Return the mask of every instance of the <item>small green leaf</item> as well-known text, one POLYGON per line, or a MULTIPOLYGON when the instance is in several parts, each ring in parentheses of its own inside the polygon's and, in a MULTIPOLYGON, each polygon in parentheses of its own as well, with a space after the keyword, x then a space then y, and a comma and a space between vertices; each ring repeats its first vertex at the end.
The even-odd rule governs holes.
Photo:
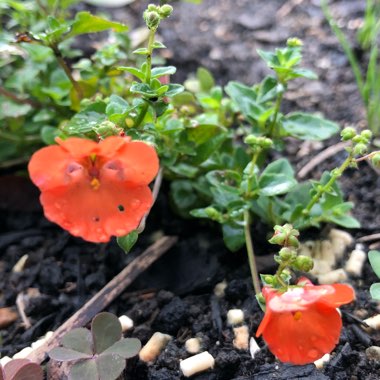
POLYGON ((172 97, 178 94, 179 94, 184 91, 184 87, 182 85, 178 84, 168 84, 169 88, 167 92, 166 91, 165 96, 170 97, 172 97))
MULTIPOLYGON (((126 365, 126 361, 121 356, 114 354, 107 354, 103 353, 95 359, 96 364, 98 376, 95 380, 116 380, 120 376, 124 369, 126 365)), ((89 378, 85 378, 89 380, 89 378)))
POLYGON ((374 250, 372 250, 368 252, 368 256, 370 264, 371 264, 372 268, 376 275, 380 278, 380 251, 374 250))
POLYGON ((157 67, 153 68, 151 72, 151 77, 153 78, 157 78, 166 75, 171 75, 175 73, 176 71, 176 67, 172 66, 168 66, 166 67, 157 67))
POLYGON ((139 352, 141 348, 141 343, 139 339, 135 338, 124 338, 126 339, 122 339, 114 344, 102 353, 102 355, 107 354, 116 354, 125 359, 128 359, 133 357, 137 355, 139 352))
POLYGON ((376 300, 380 301, 380 283, 375 283, 371 285, 370 290, 371 297, 376 300))
POLYGON ((155 41, 152 46, 155 49, 159 49, 166 48, 166 46, 162 43, 158 41, 155 41))
POLYGON ((245 242, 244 228, 242 227, 234 226, 228 223, 222 225, 223 237, 223 239, 228 249, 234 252, 238 250, 244 246, 245 242))
POLYGON ((60 131, 57 128, 49 126, 44 126, 41 130, 41 138, 44 143, 48 145, 51 145, 55 143, 55 138, 59 135, 60 131))
POLYGON ((98 314, 93 318, 91 326, 91 331, 93 339, 94 345, 94 350, 97 354, 101 353, 121 339, 122 333, 122 328, 120 323, 117 317, 109 312, 103 312, 98 314))
POLYGON ((134 83, 130 88, 131 93, 134 93, 142 95, 148 98, 152 98, 157 97, 157 95, 156 91, 152 90, 152 89, 148 84, 142 83, 134 83))
POLYGON ((145 74, 140 70, 136 68, 132 67, 119 66, 119 67, 115 68, 120 71, 126 71, 130 73, 139 79, 143 82, 145 81, 145 74))
POLYGON ((306 140, 324 140, 336 134, 339 130, 339 125, 333 122, 317 116, 299 112, 295 113, 289 114, 283 117, 283 128, 287 135, 301 139, 306 140))
POLYGON ((65 37, 71 37, 87 33, 92 33, 104 31, 110 29, 114 30, 116 32, 124 32, 128 30, 128 28, 126 25, 116 22, 110 21, 106 19, 99 16, 92 15, 90 12, 83 11, 78 13, 77 13, 74 21, 71 26, 71 32, 65 37))
POLYGON ((92 357, 92 353, 91 355, 80 352, 70 349, 62 347, 58 347, 51 349, 48 354, 51 359, 53 359, 57 361, 71 361, 83 359, 88 359, 92 357))
POLYGON ((128 102, 119 96, 117 95, 111 94, 109 102, 106 108, 106 112, 107 116, 111 116, 115 114, 122 114, 126 112, 129 108, 129 106, 128 102))
POLYGON ((121 237, 117 237, 117 242, 120 248, 124 250, 125 253, 129 253, 137 241, 138 239, 138 232, 135 230, 133 230, 127 235, 121 237))
POLYGON ((62 339, 62 344, 65 348, 80 352, 85 354, 92 355, 93 353, 92 347, 93 343, 92 340, 92 336, 89 330, 84 328, 76 328, 66 333, 62 339))
POLYGON ((139 48, 137 49, 132 52, 133 54, 144 55, 149 55, 149 53, 148 49, 144 48, 139 48))
POLYGON ((214 79, 211 73, 206 69, 202 67, 198 68, 196 76, 200 84, 201 91, 208 92, 214 87, 215 83, 214 79))
POLYGON ((99 377, 97 368, 95 360, 84 360, 76 363, 72 365, 72 366, 69 373, 68 380, 99 380, 99 377))

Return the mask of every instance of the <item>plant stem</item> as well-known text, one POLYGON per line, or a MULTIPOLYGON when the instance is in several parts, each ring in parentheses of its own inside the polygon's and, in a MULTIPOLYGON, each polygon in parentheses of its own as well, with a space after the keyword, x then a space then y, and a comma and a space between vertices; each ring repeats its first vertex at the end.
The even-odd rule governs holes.
POLYGON ((285 263, 281 263, 274 276, 277 280, 283 287, 287 288, 287 285, 281 277, 281 273, 282 273, 285 268, 286 270, 287 264, 285 263))
POLYGON ((30 99, 25 99, 21 98, 17 95, 14 94, 10 91, 2 87, 0 87, 0 94, 7 97, 11 99, 16 103, 21 104, 27 104, 31 106, 37 108, 39 108, 43 105, 38 102, 30 99))
POLYGON ((147 48, 148 52, 146 60, 147 65, 146 70, 146 76, 145 83, 149 85, 150 85, 151 77, 152 60, 153 46, 155 35, 156 30, 154 29, 150 29, 148 41, 148 46, 147 48))
POLYGON ((310 201, 304 210, 305 215, 309 214, 313 206, 318 202, 325 192, 327 192, 335 182, 343 173, 349 166, 352 162, 354 159, 353 151, 351 151, 346 159, 339 168, 333 170, 332 175, 329 181, 323 186, 319 188, 317 192, 310 201))
POLYGON ((139 127, 143 120, 144 119, 149 107, 149 103, 145 100, 144 99, 144 103, 142 107, 141 108, 140 112, 135 121, 133 127, 135 128, 139 127))
POLYGON ((280 109, 282 101, 283 96, 283 92, 279 92, 276 99, 274 115, 272 123, 270 127, 269 134, 270 137, 273 137, 274 135, 276 125, 278 116, 280 109))
POLYGON ((71 82, 76 92, 79 99, 80 101, 83 97, 83 93, 81 88, 77 81, 73 78, 71 71, 63 57, 61 52, 56 44, 52 44, 54 45, 50 45, 51 49, 52 49, 57 60, 60 65, 71 82))
POLYGON ((244 227, 245 239, 248 257, 251 274, 253 286, 256 294, 258 295, 261 292, 260 281, 258 274, 253 245, 252 240, 250 229, 250 222, 249 211, 245 209, 244 214, 244 227))

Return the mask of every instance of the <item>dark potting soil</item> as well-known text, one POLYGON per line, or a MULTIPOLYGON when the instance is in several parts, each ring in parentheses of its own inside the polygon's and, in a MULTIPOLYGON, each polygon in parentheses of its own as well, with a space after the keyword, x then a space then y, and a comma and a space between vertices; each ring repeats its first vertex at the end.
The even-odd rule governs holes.
MULTIPOLYGON (((226 325, 226 312, 233 307, 245 310, 245 320, 253 337, 263 315, 254 298, 244 251, 230 254, 224 246, 219 227, 197 220, 182 220, 171 211, 165 184, 148 220, 147 228, 132 253, 125 255, 114 242, 106 245, 89 244, 72 237, 44 219, 38 201, 38 192, 26 179, 12 176, 0 179, 0 306, 13 306, 18 294, 25 291, 31 295, 25 311, 33 324, 27 331, 19 321, 2 330, 1 355, 12 355, 30 344, 48 331, 56 329, 162 233, 179 236, 179 243, 136 280, 107 310, 117 315, 126 314, 134 320, 135 327, 128 335, 140 338, 143 345, 156 330, 172 335, 173 339, 153 365, 147 365, 134 358, 128 362, 125 378, 136 380, 170 380, 183 379, 179 371, 179 361, 189 356, 184 349, 185 339, 196 336, 202 338, 202 350, 207 350, 217 359, 215 368, 192 378, 197 380, 300 379, 379 379, 380 364, 367 358, 364 350, 371 345, 380 345, 380 333, 367 334, 352 315, 365 318, 379 312, 378 304, 370 300, 368 289, 377 279, 366 262, 362 277, 350 279, 358 297, 354 303, 342 308, 344 325, 339 343, 325 369, 316 370, 314 365, 294 366, 278 363, 259 338, 260 350, 253 360, 248 352, 236 350, 233 346, 232 329, 226 325), (218 299, 213 294, 213 286, 224 279, 228 282, 225 298, 218 299), (12 268, 23 255, 29 255, 25 268, 21 273, 13 273, 12 268)), ((223 85, 234 79, 251 85, 270 73, 256 53, 257 48, 272 49, 284 43, 288 37, 296 36, 304 39, 304 64, 318 73, 319 81, 295 80, 285 99, 284 110, 317 111, 342 124, 362 125, 364 112, 348 62, 326 23, 316 0, 296 2, 280 0, 204 0, 200 6, 176 1, 174 15, 164 23, 160 32, 169 50, 165 55, 178 69, 175 80, 181 81, 201 64, 212 71, 218 84, 223 85)), ((358 170, 349 170, 342 179, 342 187, 348 199, 356 203, 354 213, 364 227, 354 232, 355 237, 377 232, 380 224, 379 195, 379 176, 366 164, 361 164, 358 170)), ((259 270, 270 274, 274 268, 272 257, 275 248, 265 243, 269 230, 259 225, 253 232, 255 247, 259 257, 259 270)), ((355 20, 362 16, 365 3, 361 0, 332 1, 332 7, 341 25, 355 26, 355 20)), ((140 1, 113 12, 113 16, 134 25, 141 25, 141 11, 149 2, 140 1)), ((298 152, 300 144, 291 141, 287 153, 298 170, 324 145, 302 158, 289 156, 298 152)), ((323 170, 331 169, 344 159, 343 151, 310 172, 310 177, 318 178, 323 170)), ((349 29, 350 38, 353 42, 355 29, 349 29)))

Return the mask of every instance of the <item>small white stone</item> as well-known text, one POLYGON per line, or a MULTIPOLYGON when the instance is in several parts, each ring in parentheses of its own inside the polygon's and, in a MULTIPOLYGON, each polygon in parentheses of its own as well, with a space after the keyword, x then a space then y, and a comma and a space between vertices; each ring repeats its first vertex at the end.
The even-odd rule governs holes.
POLYGON ((27 357, 33 350, 32 347, 26 347, 20 351, 13 356, 13 359, 23 359, 27 357))
POLYGON ((239 309, 230 309, 227 313, 227 323, 230 325, 236 325, 240 324, 244 322, 244 314, 243 310, 239 309))
POLYGON ((38 348, 43 345, 46 340, 46 338, 42 338, 40 339, 39 339, 31 344, 31 348, 34 350, 38 348))
POLYGON ((223 280, 223 281, 215 285, 214 289, 214 293, 216 297, 221 298, 223 298, 225 294, 225 290, 227 286, 227 284, 226 280, 223 280))
POLYGON ((333 249, 335 254, 338 259, 342 257, 347 247, 351 245, 352 244, 354 240, 353 238, 348 232, 337 229, 331 229, 329 234, 329 238, 331 241, 333 249))
POLYGON ((172 338, 170 335, 164 334, 156 331, 153 335, 141 350, 139 354, 139 359, 145 362, 153 362, 158 356, 172 338))
POLYGON ((44 338, 47 340, 51 338, 53 336, 54 332, 53 331, 49 331, 45 334, 44 338))
POLYGON ((214 367, 215 363, 215 359, 213 357, 209 352, 206 351, 181 361, 180 364, 180 368, 182 372, 185 377, 189 377, 197 373, 202 372, 214 367))
POLYGON ((233 328, 235 339, 233 340, 233 344, 235 348, 242 350, 247 350, 249 347, 249 331, 248 326, 244 325, 242 326, 233 328))
POLYGON ((332 270, 332 266, 327 262, 322 259, 313 259, 314 264, 312 270, 311 269, 310 273, 316 276, 318 275, 327 273, 331 271, 332 270))
POLYGON ((258 345, 256 341, 253 337, 251 337, 249 343, 250 353, 253 360, 255 356, 255 355, 259 350, 260 352, 260 347, 258 345))
POLYGON ((123 315, 118 318, 120 323, 122 327, 122 331, 123 333, 132 328, 133 328, 134 324, 133 320, 127 316, 125 315, 123 315))
POLYGON ((376 315, 371 317, 364 320, 365 323, 372 329, 379 330, 380 328, 380 314, 378 314, 376 315))
POLYGON ((326 363, 328 363, 330 359, 330 354, 327 353, 319 359, 314 362, 315 365, 317 369, 322 369, 326 363))
POLYGON ((370 346, 372 347, 368 347, 365 352, 368 359, 373 360, 379 362, 380 360, 380 347, 378 346, 370 346))
POLYGON ((201 340, 198 338, 189 338, 185 343, 185 347, 188 353, 193 354, 198 354, 201 348, 201 340))
POLYGON ((331 242, 328 240, 322 240, 320 244, 320 246, 321 258, 328 263, 331 267, 335 265, 337 257, 336 256, 334 253, 333 247, 331 242))
POLYGON ((19 259, 12 269, 12 272, 15 273, 21 273, 24 269, 26 262, 29 256, 26 254, 19 259))
POLYGON ((5 356, 1 358, 0 361, 1 366, 3 366, 4 367, 8 362, 12 360, 13 359, 8 356, 5 356))
POLYGON ((318 280, 320 284, 332 284, 346 281, 348 277, 347 278, 347 274, 344 269, 340 268, 335 270, 334 270, 327 273, 318 275, 318 280))
POLYGON ((349 258, 346 263, 345 268, 346 271, 350 274, 356 276, 360 276, 362 272, 364 263, 366 261, 367 255, 363 250, 354 249, 351 253, 349 258))

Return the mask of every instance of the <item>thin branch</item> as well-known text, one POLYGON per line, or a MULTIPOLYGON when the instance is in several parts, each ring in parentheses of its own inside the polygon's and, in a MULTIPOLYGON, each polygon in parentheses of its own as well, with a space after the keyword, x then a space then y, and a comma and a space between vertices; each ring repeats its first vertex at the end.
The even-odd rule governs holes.
POLYGON ((169 236, 164 236, 149 247, 139 256, 135 259, 84 305, 56 330, 52 336, 45 341, 43 345, 34 350, 28 355, 27 359, 39 363, 44 361, 48 351, 59 345, 61 339, 66 332, 78 327, 82 327, 92 320, 95 315, 103 310, 112 302, 142 273, 174 245, 177 241, 177 237, 169 236))
POLYGON ((16 304, 18 311, 20 315, 25 328, 25 329, 29 329, 32 325, 30 321, 25 312, 25 308, 24 295, 23 293, 19 293, 17 296, 16 300, 16 304))
POLYGON ((21 104, 27 104, 35 108, 41 108, 42 106, 42 104, 38 102, 31 99, 20 98, 18 95, 16 95, 10 91, 0 86, 0 94, 12 100, 16 103, 21 104))

